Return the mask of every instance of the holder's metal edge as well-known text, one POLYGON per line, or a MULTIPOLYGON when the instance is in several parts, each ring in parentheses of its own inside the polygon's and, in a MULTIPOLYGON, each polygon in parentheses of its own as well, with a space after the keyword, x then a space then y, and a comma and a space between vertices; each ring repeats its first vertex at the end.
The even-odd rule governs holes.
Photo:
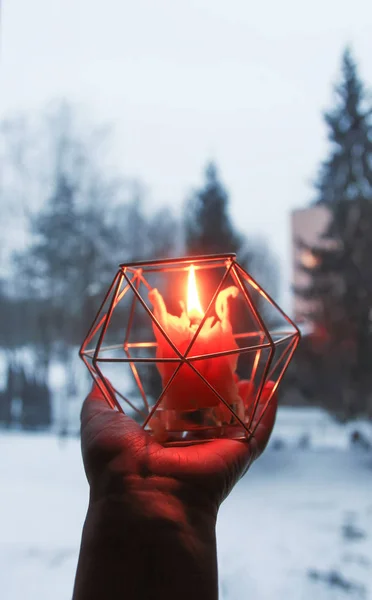
POLYGON ((119 264, 119 268, 132 267, 142 267, 156 265, 162 265, 178 263, 190 263, 204 261, 211 261, 225 259, 236 259, 236 253, 228 253, 224 254, 199 255, 190 257, 191 256, 184 257, 168 258, 152 260, 147 260, 124 263, 119 264))

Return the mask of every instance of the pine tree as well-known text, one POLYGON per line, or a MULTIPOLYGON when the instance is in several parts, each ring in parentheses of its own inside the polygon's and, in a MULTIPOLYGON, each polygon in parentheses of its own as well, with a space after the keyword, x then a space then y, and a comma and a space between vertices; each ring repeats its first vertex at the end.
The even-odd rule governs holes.
POLYGON ((324 117, 328 130, 328 138, 332 146, 329 159, 322 164, 316 184, 317 194, 317 202, 331 206, 337 204, 341 201, 353 200, 359 197, 372 200, 372 136, 371 117, 372 107, 368 100, 368 94, 358 72, 357 66, 349 49, 346 49, 342 59, 342 76, 341 81, 335 88, 336 105, 334 109, 325 113, 324 117))
MULTIPOLYGON (((275 295, 276 291, 277 277, 276 261, 266 244, 256 237, 249 238, 239 231, 230 216, 229 195, 220 180, 216 164, 209 163, 205 170, 205 181, 202 187, 194 193, 186 205, 184 218, 185 238, 185 251, 187 255, 198 255, 236 253, 240 265, 244 267, 271 294, 275 295)), ((208 273, 208 278, 204 277, 203 285, 199 291, 201 296, 202 306, 207 307, 221 280, 222 273, 216 269, 208 273)), ((268 305, 257 290, 250 290, 252 300, 267 325, 276 325, 273 321, 273 314, 268 305)), ((254 353, 247 353, 240 357, 237 372, 241 377, 245 377, 251 370, 254 359, 254 353)), ((233 325, 236 332, 241 332, 252 326, 252 321, 246 322, 243 317, 244 309, 235 308, 232 318, 236 319, 233 325)), ((229 281, 226 285, 235 284, 235 281, 229 281)))
POLYGON ((307 362, 316 367, 315 380, 314 372, 307 375, 317 383, 317 392, 323 396, 323 402, 342 417, 346 418, 361 414, 372 414, 371 391, 372 381, 370 363, 372 348, 371 312, 372 308, 372 270, 369 263, 372 252, 372 109, 367 106, 367 94, 349 50, 343 55, 341 83, 336 87, 336 108, 324 115, 329 131, 329 139, 332 145, 330 158, 322 165, 316 185, 318 204, 326 205, 330 212, 330 221, 317 247, 302 246, 313 258, 311 267, 301 267, 309 275, 310 283, 307 288, 295 291, 309 302, 310 310, 309 316, 314 326, 314 331, 307 349, 307 362))
MULTIPOLYGON (((278 271, 277 262, 266 242, 262 239, 256 236, 249 237, 241 233, 232 220, 229 209, 229 195, 220 180, 217 168, 214 163, 209 163, 205 170, 205 184, 193 194, 186 204, 184 213, 185 251, 187 255, 219 254, 236 253, 240 264, 273 296, 277 295, 278 271)), ((254 299, 260 305, 260 297, 254 299)))
POLYGON ((188 255, 215 254, 226 252, 238 252, 242 245, 242 238, 235 230, 228 211, 228 194, 219 180, 217 168, 214 163, 208 163, 205 172, 205 186, 196 192, 187 204, 185 214, 185 233, 186 251, 188 255))

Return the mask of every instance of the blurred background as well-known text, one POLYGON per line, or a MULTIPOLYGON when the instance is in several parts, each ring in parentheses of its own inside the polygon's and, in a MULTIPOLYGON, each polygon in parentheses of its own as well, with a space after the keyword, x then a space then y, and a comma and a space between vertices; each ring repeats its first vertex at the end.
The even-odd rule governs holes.
POLYGON ((225 600, 289 598, 294 600, 372 598, 372 60, 372 6, 368 0, 297 3, 292 0, 248 4, 240 0, 190 0, 186 3, 142 0, 135 2, 84 0, 3 0, 1 11, 0 117, 0 184, 1 216, 0 259, 0 537, 1 597, 5 600, 67 598, 71 593, 88 493, 81 462, 78 435, 80 406, 90 384, 88 372, 78 358, 78 349, 119 262, 189 254, 237 251, 239 261, 299 324, 304 336, 281 386, 277 423, 268 450, 222 507, 218 528, 221 599, 225 600))

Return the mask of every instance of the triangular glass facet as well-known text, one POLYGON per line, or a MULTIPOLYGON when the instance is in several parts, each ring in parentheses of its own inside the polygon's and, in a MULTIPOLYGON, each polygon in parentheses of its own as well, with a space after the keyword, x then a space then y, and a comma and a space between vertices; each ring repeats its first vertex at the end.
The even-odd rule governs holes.
POLYGON ((145 427, 153 431, 160 441, 165 440, 179 442, 192 439, 193 432, 198 433, 202 428, 206 439, 223 436, 224 431, 236 429, 234 437, 239 438, 246 437, 247 433, 242 423, 244 419, 244 411, 233 376, 231 372, 229 381, 226 380, 227 373, 230 369, 221 364, 222 359, 218 357, 204 360, 195 360, 190 364, 186 363, 182 364, 167 388, 161 396, 154 413, 145 427))
POLYGON ((93 356, 97 346, 111 305, 113 301, 119 278, 120 273, 117 273, 112 282, 108 290, 92 324, 85 338, 80 351, 88 356, 93 356))
POLYGON ((243 268, 237 265, 237 273, 240 280, 251 297, 254 304, 264 324, 270 335, 275 332, 282 333, 297 333, 297 329, 289 318, 279 307, 275 302, 243 268))
POLYGON ((95 368, 108 387, 110 392, 114 395, 116 402, 121 408, 121 410, 142 424, 148 413, 148 404, 146 391, 139 375, 131 363, 122 361, 118 362, 114 362, 110 360, 106 362, 105 359, 98 359, 96 363, 95 368))
POLYGON ((192 345, 187 354, 190 358, 200 355, 212 355, 233 351, 237 353, 241 350, 250 350, 263 344, 268 344, 269 340, 247 294, 245 289, 237 278, 233 267, 224 277, 220 286, 216 288, 216 292, 202 321, 199 325, 194 325, 195 336, 192 345))

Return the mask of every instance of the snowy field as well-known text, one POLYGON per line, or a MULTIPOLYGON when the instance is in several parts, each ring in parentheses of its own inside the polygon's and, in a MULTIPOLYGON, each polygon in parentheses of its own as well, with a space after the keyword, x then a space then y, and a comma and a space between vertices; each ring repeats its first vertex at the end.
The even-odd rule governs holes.
MULTIPOLYGON (((292 447, 276 451, 270 448, 237 487, 221 509, 218 526, 218 540, 221 600, 313 600, 372 599, 372 454, 356 450, 322 448, 301 450, 292 447)), ((88 491, 82 467, 78 439, 72 439, 62 442, 48 434, 38 435, 0 432, 0 574, 0 600, 65 600, 71 597, 82 525, 87 505, 88 491)))

